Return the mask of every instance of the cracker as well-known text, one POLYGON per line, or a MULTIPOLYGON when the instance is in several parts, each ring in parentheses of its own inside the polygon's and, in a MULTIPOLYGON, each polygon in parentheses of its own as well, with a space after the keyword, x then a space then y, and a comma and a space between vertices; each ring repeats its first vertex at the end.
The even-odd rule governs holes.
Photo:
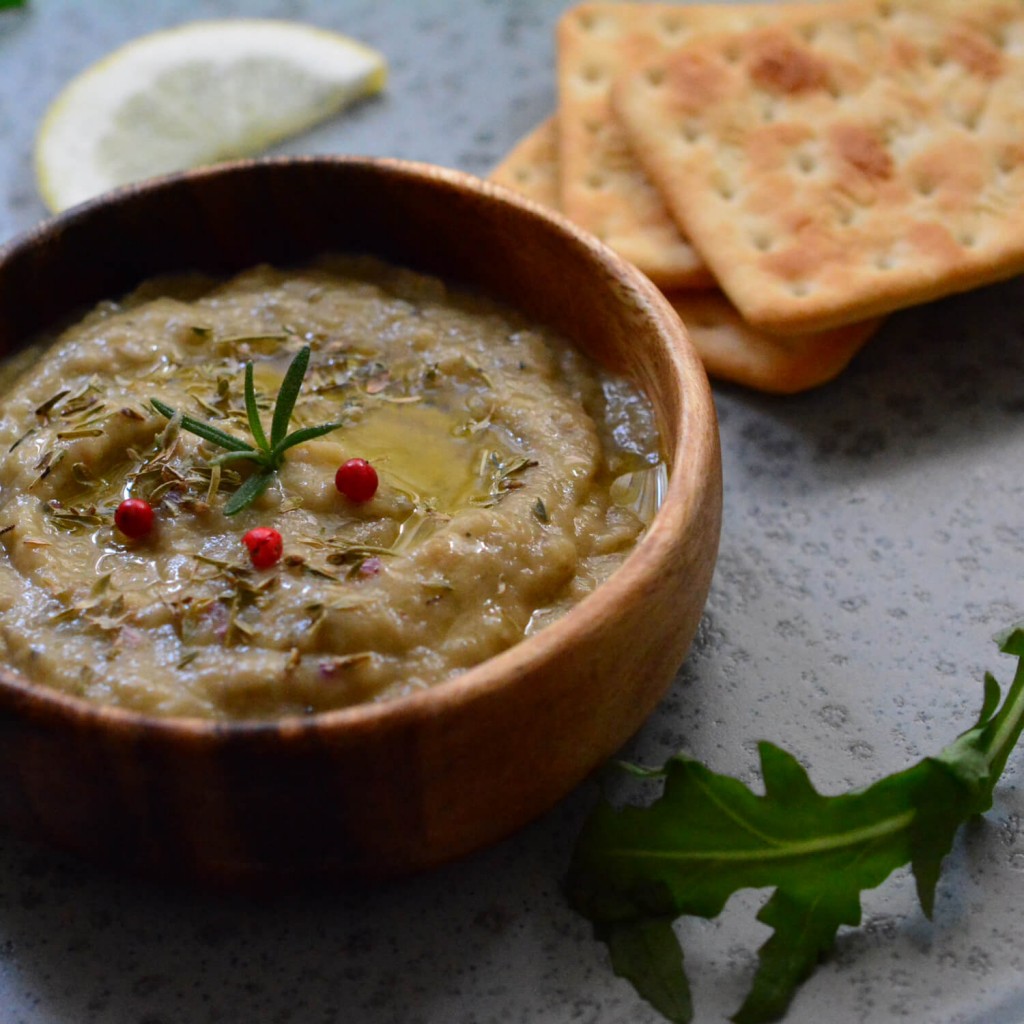
POLYGON ((489 175, 490 180, 514 190, 543 205, 556 210, 560 209, 557 117, 552 115, 520 139, 489 175))
MULTIPOLYGON (((879 320, 846 326, 833 331, 793 338, 776 338, 746 324, 725 296, 718 290, 689 290, 665 293, 686 325, 691 339, 710 376, 768 392, 793 393, 815 387, 837 376, 877 329, 879 320)), ((553 115, 518 142, 491 174, 490 178, 550 208, 558 210, 558 119, 553 115)))
MULTIPOLYGON (((781 8, 771 3, 682 5, 665 3, 622 4, 595 2, 580 4, 564 13, 557 26, 559 108, 564 126, 560 141, 562 205, 572 219, 605 241, 664 287, 712 287, 714 280, 631 149, 629 140, 610 103, 612 86, 619 74, 638 60, 659 60, 697 33, 709 31, 736 31, 775 20, 781 8)), ((783 8, 801 12, 810 4, 783 8)))
POLYGON ((748 324, 720 290, 686 291, 665 294, 684 323, 709 376, 769 393, 793 394, 819 386, 837 377, 878 329, 882 321, 877 318, 807 335, 784 337, 771 335, 748 324))
POLYGON ((705 34, 666 57, 635 60, 615 85, 613 101, 637 155, 729 296, 750 323, 776 333, 809 332, 869 317, 1016 275, 1024 269, 1024 146, 1019 127, 1024 115, 1024 5, 1018 0, 852 0, 839 6, 742 33, 705 34))
POLYGON ((559 111, 562 127, 559 145, 561 168, 561 202, 567 215, 644 271, 655 283, 667 287, 708 287, 713 283, 702 261, 672 218, 661 197, 630 150, 626 136, 610 109, 611 85, 633 48, 661 53, 678 43, 688 31, 689 10, 665 4, 639 4, 583 3, 567 11, 558 22, 557 37, 559 111))

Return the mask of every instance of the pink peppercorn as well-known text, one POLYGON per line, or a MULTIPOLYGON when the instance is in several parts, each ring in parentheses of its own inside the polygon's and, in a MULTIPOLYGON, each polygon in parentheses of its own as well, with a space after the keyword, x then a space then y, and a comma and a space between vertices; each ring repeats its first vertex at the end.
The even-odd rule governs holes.
POLYGON ((368 501, 373 498, 377 490, 379 481, 377 473, 371 464, 362 458, 354 458, 345 462, 336 472, 335 483, 337 490, 351 501, 360 503, 368 501))
POLYGON ((115 510, 114 517, 115 524, 122 534, 131 539, 140 539, 150 533, 154 524, 154 512, 150 504, 144 500, 135 498, 130 498, 122 501, 115 510))
POLYGON ((267 527, 257 527, 248 531, 242 539, 249 551, 252 564, 257 568, 261 569, 268 568, 273 565, 281 558, 283 547, 282 537, 277 530, 267 527))

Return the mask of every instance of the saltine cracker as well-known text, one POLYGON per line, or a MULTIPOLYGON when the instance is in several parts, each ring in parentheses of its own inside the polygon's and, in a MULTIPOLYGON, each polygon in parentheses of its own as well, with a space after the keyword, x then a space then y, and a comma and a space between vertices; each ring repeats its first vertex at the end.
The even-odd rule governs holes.
POLYGON ((638 55, 616 83, 613 101, 635 152, 728 295, 750 323, 775 333, 806 333, 866 318, 1015 275, 1024 270, 1024 4, 1019 0, 855 0, 814 14, 741 33, 704 34, 672 53, 644 59, 638 55))
POLYGON ((673 219, 662 199, 629 148, 627 138, 611 109, 610 96, 613 82, 623 67, 629 66, 631 53, 663 54, 683 42, 706 9, 664 4, 582 3, 564 12, 556 28, 558 107, 562 126, 558 142, 562 207, 568 216, 643 270, 656 284, 666 287, 709 287, 714 283, 702 261, 673 219))
MULTIPOLYGON (((685 324, 692 341, 710 377, 773 393, 788 394, 816 387, 836 377, 877 330, 878 319, 806 336, 787 338, 775 337, 748 325, 718 289, 702 290, 686 289, 664 293, 685 324)), ((558 210, 558 117, 553 115, 522 138, 492 172, 489 178, 545 206, 558 210)))

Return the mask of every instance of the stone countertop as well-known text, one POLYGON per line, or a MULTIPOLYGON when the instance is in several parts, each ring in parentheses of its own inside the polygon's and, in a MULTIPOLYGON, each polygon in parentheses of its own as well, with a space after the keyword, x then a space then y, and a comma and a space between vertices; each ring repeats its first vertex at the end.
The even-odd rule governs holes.
MULTIPOLYGON (((1012 460, 1024 445, 1024 283, 1018 280, 893 316, 838 382, 786 400, 716 386, 724 452, 725 514, 720 558, 702 629, 673 690, 624 755, 652 764, 683 748, 718 770, 757 782, 756 741, 768 738, 796 754, 824 793, 863 785, 937 750, 974 721, 986 668, 1008 683, 1015 662, 997 653, 992 634, 1024 616, 1022 482, 1012 460)), ((563 901, 559 888, 573 841, 596 788, 588 784, 513 839, 447 869, 385 888, 239 901, 128 880, 0 833, 0 1024, 205 1024, 215 1022, 410 1024, 653 1024, 660 1020, 609 968, 604 948, 563 901)), ((34 131, 49 100, 71 75, 134 35, 195 18, 246 15, 297 18, 343 31, 385 51, 393 72, 387 93, 282 149, 293 152, 346 152, 416 158, 485 174, 514 141, 554 108, 553 25, 564 4, 555 0, 150 0, 146 3, 31 0, 26 10, 0 13, 0 244, 44 217, 30 168, 34 131)), ((991 813, 959 834, 939 884, 934 921, 924 918, 905 870, 865 897, 863 927, 842 932, 833 953, 800 992, 786 1019, 791 1024, 912 1021, 916 1024, 1014 1024, 1024 1018, 1019 922, 1024 865, 1022 757, 1013 756, 991 813)), ((765 894, 743 893, 715 921, 680 924, 699 1022, 723 1021, 740 1005, 765 928, 752 919, 765 894)))

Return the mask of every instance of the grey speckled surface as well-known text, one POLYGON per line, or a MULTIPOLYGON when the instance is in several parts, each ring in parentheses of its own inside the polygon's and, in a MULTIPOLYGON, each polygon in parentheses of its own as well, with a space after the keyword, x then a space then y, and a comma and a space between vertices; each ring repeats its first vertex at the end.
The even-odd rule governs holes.
MULTIPOLYGON (((991 634, 1023 615, 1024 516, 1018 458, 1024 444, 1024 282, 1017 281, 895 316, 839 382, 808 395, 782 401, 718 387, 727 486, 721 559, 698 641, 672 692, 626 753, 651 763, 685 747, 717 769, 755 779, 757 739, 770 738, 797 753, 825 792, 862 784, 936 750, 972 721, 986 667, 1007 681, 1014 663, 996 654, 991 634)), ((559 880, 593 789, 588 785, 514 839, 463 863, 386 889, 244 903, 160 888, 114 876, 0 833, 0 1024, 208 1024, 212 1022, 430 1024, 647 1024, 658 1019, 608 968, 604 952, 559 898, 559 880)), ((133 35, 192 18, 243 13, 300 18, 346 31, 386 51, 394 73, 388 94, 287 148, 292 151, 342 151, 413 157, 483 173, 554 104, 552 26, 563 5, 555 0, 381 0, 377 2, 161 0, 84 3, 32 0, 27 11, 0 15, 0 242, 43 217, 31 175, 31 139, 44 106, 68 76, 133 35)), ((1018 754, 1011 762, 990 815, 961 835, 947 863, 932 924, 917 909, 910 875, 900 874, 865 899, 865 927, 842 934, 835 953, 800 993, 787 1019, 795 1024, 912 1021, 916 1024, 1013 1024, 1024 1019, 1020 914, 1024 907, 1024 803, 1018 754)), ((764 929, 753 921, 757 894, 743 894, 718 921, 681 926, 701 1022, 723 1021, 739 1003, 764 929)))

